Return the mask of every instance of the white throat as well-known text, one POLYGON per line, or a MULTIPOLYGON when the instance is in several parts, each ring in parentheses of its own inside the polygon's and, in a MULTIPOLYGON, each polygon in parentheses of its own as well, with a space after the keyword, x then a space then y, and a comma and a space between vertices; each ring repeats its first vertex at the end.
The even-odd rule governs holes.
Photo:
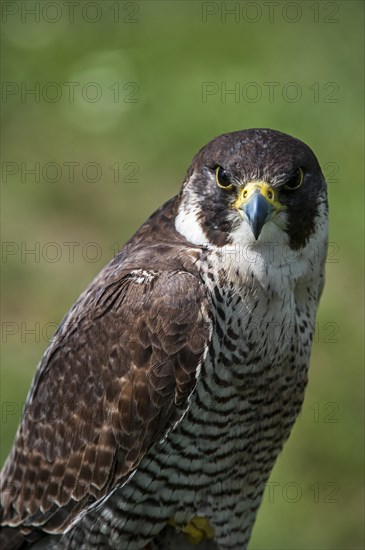
POLYGON ((198 205, 190 206, 183 201, 175 221, 175 229, 190 242, 196 245, 202 245, 210 249, 218 269, 224 267, 230 280, 245 279, 252 273, 262 287, 267 288, 269 284, 271 289, 280 294, 294 289, 298 280, 308 277, 312 278, 314 274, 321 270, 325 254, 326 224, 318 223, 317 230, 304 248, 294 252, 289 245, 289 237, 278 225, 271 221, 265 225, 257 242, 248 223, 244 220, 232 234, 232 243, 221 247, 216 246, 209 242, 198 219, 198 205))

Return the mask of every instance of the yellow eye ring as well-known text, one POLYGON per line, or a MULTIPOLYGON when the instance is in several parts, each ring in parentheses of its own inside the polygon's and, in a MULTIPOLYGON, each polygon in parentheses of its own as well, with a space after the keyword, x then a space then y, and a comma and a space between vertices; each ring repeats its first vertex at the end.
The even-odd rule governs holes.
POLYGON ((298 189, 302 184, 304 179, 304 174, 303 169, 299 167, 294 177, 290 180, 284 185, 284 189, 290 190, 290 191, 298 189))
POLYGON ((225 190, 228 190, 233 188, 233 184, 229 182, 227 175, 224 169, 223 170, 221 166, 218 166, 215 173, 217 186, 225 190), (226 179, 226 181, 223 180, 226 179))

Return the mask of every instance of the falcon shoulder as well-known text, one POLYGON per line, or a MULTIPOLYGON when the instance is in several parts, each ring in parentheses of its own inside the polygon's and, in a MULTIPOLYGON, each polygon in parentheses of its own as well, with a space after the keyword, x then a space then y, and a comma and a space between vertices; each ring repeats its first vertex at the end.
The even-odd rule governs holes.
POLYGON ((204 286, 195 275, 184 271, 156 271, 136 269, 98 278, 80 298, 59 328, 38 369, 12 451, 4 468, 2 477, 3 523, 21 527, 22 531, 38 526, 45 532, 61 532, 94 502, 106 496, 116 485, 123 484, 133 472, 150 447, 166 435, 181 419, 189 406, 189 397, 193 391, 208 347, 211 331, 204 286))

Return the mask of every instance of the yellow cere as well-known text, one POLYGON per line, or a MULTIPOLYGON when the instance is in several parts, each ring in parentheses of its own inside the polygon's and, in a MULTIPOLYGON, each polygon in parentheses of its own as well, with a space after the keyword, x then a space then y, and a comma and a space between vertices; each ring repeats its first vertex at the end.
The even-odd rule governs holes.
POLYGON ((238 197, 234 203, 235 208, 239 209, 246 203, 247 203, 255 191, 259 188, 260 193, 274 208, 277 212, 286 208, 282 205, 277 198, 277 191, 266 182, 264 181, 251 181, 245 185, 242 189, 240 189, 238 197))

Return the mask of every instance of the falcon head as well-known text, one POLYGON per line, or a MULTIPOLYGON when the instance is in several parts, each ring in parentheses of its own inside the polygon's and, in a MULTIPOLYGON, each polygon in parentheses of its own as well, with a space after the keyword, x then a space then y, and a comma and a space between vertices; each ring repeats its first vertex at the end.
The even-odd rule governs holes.
POLYGON ((296 250, 304 248, 321 227, 326 233, 327 203, 326 183, 318 162, 312 150, 301 141, 283 133, 268 129, 250 129, 221 135, 210 142, 197 153, 191 164, 179 198, 179 210, 176 222, 176 229, 193 243, 221 246, 238 242, 257 248, 263 243, 276 242, 296 250))

